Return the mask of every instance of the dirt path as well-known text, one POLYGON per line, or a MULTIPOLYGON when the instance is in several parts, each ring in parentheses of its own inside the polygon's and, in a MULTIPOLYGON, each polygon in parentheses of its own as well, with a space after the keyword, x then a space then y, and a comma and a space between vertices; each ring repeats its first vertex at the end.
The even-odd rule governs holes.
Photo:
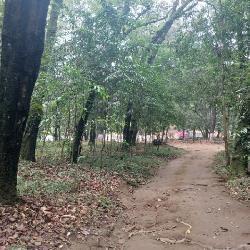
POLYGON ((87 243, 83 245, 74 245, 71 249, 109 249, 138 250, 155 250, 172 249, 177 250, 220 249, 250 249, 250 209, 248 205, 235 200, 229 196, 218 176, 214 174, 211 168, 215 154, 221 149, 221 146, 208 144, 179 144, 178 146, 188 150, 186 154, 180 158, 172 161, 166 165, 161 167, 158 174, 148 184, 143 186, 130 195, 125 192, 122 196, 122 201, 127 208, 126 212, 119 220, 116 225, 111 226, 109 232, 104 236, 98 239, 98 244, 92 239, 87 243))

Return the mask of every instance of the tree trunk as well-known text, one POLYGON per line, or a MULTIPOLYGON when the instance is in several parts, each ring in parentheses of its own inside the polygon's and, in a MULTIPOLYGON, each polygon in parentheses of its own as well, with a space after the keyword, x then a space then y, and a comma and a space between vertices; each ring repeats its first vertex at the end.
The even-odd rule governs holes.
POLYGON ((183 16, 188 9, 190 10, 195 7, 197 3, 192 3, 192 0, 182 1, 181 5, 179 5, 180 1, 178 0, 174 0, 172 8, 169 14, 169 18, 165 21, 164 25, 160 28, 152 38, 151 43, 152 46, 153 44, 153 50, 151 47, 149 50, 148 64, 152 65, 154 62, 157 55, 158 49, 159 48, 154 45, 159 45, 163 43, 165 41, 166 37, 174 23, 177 20, 182 16, 183 16))
POLYGON ((90 131, 89 144, 91 147, 95 147, 96 137, 96 125, 95 121, 91 121, 90 131))
POLYGON ((55 43, 57 30, 58 28, 58 21, 59 17, 63 4, 63 0, 52 0, 51 5, 50 17, 48 21, 46 37, 46 43, 45 41, 46 47, 46 52, 48 52, 50 53, 55 43))
POLYGON ((23 138, 23 140, 21 150, 21 157, 23 160, 35 162, 36 161, 35 154, 37 138, 38 133, 39 129, 39 125, 41 121, 43 112, 42 107, 37 105, 36 107, 32 106, 34 107, 30 110, 30 112, 27 124, 23 138), (35 113, 31 113, 34 112, 35 110, 35 113))
POLYGON ((93 88, 90 92, 89 96, 86 103, 85 108, 76 126, 73 144, 72 151, 72 161, 73 163, 77 163, 77 159, 80 153, 80 147, 82 139, 83 134, 85 130, 89 115, 93 107, 96 95, 96 93, 94 89, 93 88))
MULTIPOLYGON (((169 19, 171 20, 166 21, 162 28, 156 32, 155 36, 152 39, 151 43, 154 45, 159 45, 163 43, 166 37, 174 22, 174 20, 173 19, 169 19)), ((152 65, 154 62, 157 55, 158 49, 157 47, 154 48, 149 50, 150 54, 149 52, 148 64, 152 65)))
MULTIPOLYGON (((52 4, 51 5, 50 17, 48 21, 46 37, 45 46, 46 44, 45 52, 43 57, 43 61, 41 69, 45 74, 47 71, 47 65, 50 61, 49 57, 53 48, 55 42, 57 29, 57 25, 59 16, 62 6, 63 0, 53 0, 52 4)), ((27 124, 26 130, 24 136, 28 135, 29 133, 28 129, 32 126, 34 131, 39 131, 40 124, 42 120, 40 116, 42 116, 37 114, 37 117, 33 117, 33 119, 28 119, 27 124), (39 122, 33 123, 32 120, 41 121, 39 122), (31 122, 33 124, 28 124, 31 122)), ((25 143, 32 145, 31 144, 36 146, 37 137, 28 138, 24 137, 22 146, 24 150, 30 146, 25 143), (33 140, 32 142, 29 140, 33 140)), ((42 106, 43 102, 43 97, 40 97, 41 93, 38 93, 38 98, 37 96, 36 100, 32 100, 31 111, 31 113, 36 113, 36 111, 32 109, 35 104, 35 106, 37 105, 42 106)), ((58 127, 55 127, 55 140, 59 139, 58 138, 58 127)), ((35 155, 31 155, 27 157, 24 157, 28 160, 29 159, 35 159, 35 155)), ((34 151, 33 150, 29 152, 33 154, 34 151)))
POLYGON ((164 141, 165 131, 165 127, 162 128, 162 132, 161 139, 163 143, 164 141))
POLYGON ((220 138, 220 134, 221 132, 218 128, 217 136, 215 137, 219 139, 220 138))
MULTIPOLYGON (((239 121, 237 125, 237 131, 235 139, 233 159, 234 165, 243 166, 245 167, 248 174, 250 174, 250 151, 249 147, 250 135, 250 126, 249 128, 250 120, 250 97, 248 89, 246 87, 246 91, 241 94, 243 94, 242 101, 243 99, 242 105, 240 111, 240 116, 239 121)), ((241 84, 244 84, 247 80, 247 61, 248 57, 247 50, 247 46, 245 46, 244 40, 243 29, 244 25, 241 21, 237 30, 237 35, 238 53, 240 65, 241 75, 242 76, 240 80, 241 84)))
POLYGON ((241 109, 240 114, 240 118, 237 129, 237 133, 235 139, 234 150, 233 159, 234 163, 235 163, 240 166, 244 166, 248 173, 250 174, 249 161, 250 152, 249 148, 250 134, 250 130, 249 126, 250 122, 250 96, 247 96, 247 93, 245 97, 244 95, 244 100, 241 109))
POLYGON ((54 141, 59 141, 61 140, 60 123, 59 112, 58 101, 56 104, 56 108, 55 112, 56 112, 55 118, 54 137, 54 141))
POLYGON ((131 122, 130 137, 130 145, 135 146, 136 144, 136 142, 138 130, 137 122, 135 118, 133 118, 131 122))
POLYGON ((211 113, 210 128, 210 132, 213 134, 215 130, 217 117, 217 113, 216 106, 212 107, 211 108, 211 113))
POLYGON ((129 145, 130 145, 131 139, 131 135, 130 131, 131 127, 132 113, 132 104, 130 101, 128 104, 125 120, 125 123, 123 131, 123 141, 127 143, 129 145))
POLYGON ((193 143, 195 141, 196 137, 196 130, 197 129, 193 128, 193 143))
POLYGON ((0 202, 6 203, 15 200, 17 196, 17 177, 18 163, 22 140, 29 111, 31 97, 35 83, 37 79, 40 67, 41 59, 44 47, 44 41, 45 29, 49 0, 28 0, 24 1, 16 0, 10 0, 5 2, 5 7, 2 36, 1 70, 0 83, 0 133, 1 137, 0 146, 0 202))
POLYGON ((224 135, 223 139, 224 137, 225 151, 225 158, 226 166, 229 166, 230 164, 230 159, 229 142, 229 130, 228 126, 229 124, 229 120, 227 108, 225 104, 225 101, 223 101, 223 131, 224 135))
POLYGON ((208 140, 209 138, 209 131, 206 127, 205 130, 205 135, 204 139, 208 140))

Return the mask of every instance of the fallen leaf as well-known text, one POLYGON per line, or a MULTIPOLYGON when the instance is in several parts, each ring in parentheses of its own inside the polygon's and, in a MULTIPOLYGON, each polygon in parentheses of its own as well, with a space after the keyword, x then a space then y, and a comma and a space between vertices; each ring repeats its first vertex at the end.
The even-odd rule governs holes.
POLYGON ((221 231, 224 232, 228 232, 230 230, 224 227, 220 227, 221 231))

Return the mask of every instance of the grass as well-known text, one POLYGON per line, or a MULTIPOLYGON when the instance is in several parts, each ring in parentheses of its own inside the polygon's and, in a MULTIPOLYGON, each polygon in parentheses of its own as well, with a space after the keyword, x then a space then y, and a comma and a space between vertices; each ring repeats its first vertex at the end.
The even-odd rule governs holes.
POLYGON ((147 147, 145 151, 145 155, 149 155, 157 157, 166 159, 170 159, 175 158, 181 155, 183 151, 179 149, 173 147, 167 146, 161 146, 158 151, 156 147, 147 147))
POLYGON ((218 174, 222 176, 225 180, 229 180, 246 176, 246 171, 244 167, 244 166, 233 164, 232 164, 229 166, 225 166, 225 160, 224 162, 225 155, 223 150, 216 155, 215 163, 216 161, 216 167, 215 169, 218 174))
POLYGON ((105 170, 118 173, 128 184, 133 186, 137 186, 143 183, 152 176, 162 160, 170 159, 175 158, 181 154, 181 150, 165 145, 161 146, 159 150, 155 147, 151 146, 147 146, 144 150, 143 146, 139 145, 134 150, 128 151, 119 150, 106 152, 104 154, 98 149, 93 153, 85 151, 85 155, 79 158, 79 164, 83 165, 87 165, 93 169, 105 169, 105 170))
POLYGON ((142 144, 127 150, 122 150, 121 144, 108 144, 103 151, 100 144, 96 147, 95 151, 91 151, 87 144, 83 144, 82 155, 79 159, 78 164, 72 164, 65 160, 68 158, 60 155, 61 149, 59 143, 46 143, 46 148, 43 148, 43 156, 41 153, 41 146, 38 150, 37 163, 31 163, 23 161, 19 164, 18 181, 18 191, 23 201, 7 209, 0 206, 0 211, 7 211, 5 216, 0 216, 0 231, 6 229, 6 236, 7 244, 13 247, 10 249, 22 249, 18 247, 27 246, 37 248, 36 243, 40 244, 49 248, 58 249, 59 245, 67 244, 69 240, 68 236, 65 236, 65 232, 71 232, 77 235, 84 235, 82 228, 89 228, 93 227, 98 228, 103 227, 103 220, 107 224, 115 223, 116 219, 124 208, 119 198, 120 187, 125 181, 130 185, 136 187, 144 182, 154 174, 156 169, 163 160, 175 158, 182 152, 170 146, 161 146, 159 150, 151 146, 145 148, 142 144), (25 237, 23 231, 16 230, 17 220, 19 225, 24 225, 25 229, 29 233, 29 237, 25 237), (39 235, 39 242, 36 241, 39 235))
POLYGON ((64 145, 65 154, 61 154, 62 142, 46 142, 45 146, 38 142, 37 159, 40 166, 33 168, 34 164, 29 165, 27 162, 21 163, 20 170, 22 173, 18 178, 18 188, 20 195, 27 194, 34 194, 36 193, 54 195, 70 192, 77 186, 79 181, 76 172, 82 168, 86 167, 96 172, 104 170, 111 173, 115 173, 121 177, 130 185, 135 187, 143 183, 154 174, 161 161, 176 158, 183 152, 181 150, 165 145, 160 146, 158 151, 156 146, 149 145, 145 146, 140 144, 128 150, 122 150, 122 144, 113 142, 111 145, 109 142, 103 150, 101 143, 98 143, 94 151, 85 143, 83 144, 82 153, 78 160, 78 165, 70 165, 65 171, 65 168, 57 170, 57 165, 66 164, 66 160, 70 157, 65 153, 69 151, 67 144, 64 145), (57 178, 53 173, 50 177, 48 174, 49 171, 57 171, 57 178), (47 167, 46 170, 41 166, 46 166, 51 165, 51 170, 47 167))
POLYGON ((250 177, 246 175, 246 171, 244 167, 240 165, 233 164, 229 166, 225 166, 224 155, 224 151, 222 151, 217 154, 215 161, 215 169, 216 173, 220 175, 225 181, 226 185, 229 189, 232 195, 239 199, 243 200, 247 200, 250 201, 250 177))

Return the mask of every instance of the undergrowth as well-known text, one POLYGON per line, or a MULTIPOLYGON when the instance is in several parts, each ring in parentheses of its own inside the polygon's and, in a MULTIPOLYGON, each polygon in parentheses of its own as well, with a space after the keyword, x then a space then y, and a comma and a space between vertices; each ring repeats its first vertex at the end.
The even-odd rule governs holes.
POLYGON ((137 186, 145 182, 155 171, 163 159, 165 160, 177 157, 182 151, 168 146, 161 146, 159 150, 154 147, 145 147, 142 145, 124 151, 120 144, 107 145, 104 150, 99 143, 94 151, 89 148, 87 144, 83 145, 82 151, 82 155, 79 159, 78 164, 72 164, 65 160, 68 156, 60 154, 61 151, 58 143, 48 143, 41 153, 40 147, 36 163, 31 163, 23 161, 19 164, 18 183, 18 191, 22 201, 14 206, 4 207, 0 207, 0 245, 11 246, 14 250, 16 245, 19 249, 27 247, 31 249, 57 249, 70 244, 70 236, 74 235, 81 238, 90 233, 93 228, 98 228, 103 227, 103 222, 108 225, 114 223, 117 217, 123 209, 123 207, 119 199, 119 189, 124 180, 131 186, 137 186))
POLYGON ((130 185, 136 187, 144 182, 153 175, 155 171, 162 161, 178 157, 183 152, 179 149, 165 145, 163 145, 157 151, 157 148, 149 145, 145 147, 141 145, 128 150, 122 150, 121 145, 117 144, 109 145, 103 150, 101 145, 97 145, 94 151, 89 148, 87 144, 83 144, 82 155, 78 160, 78 164, 68 164, 60 158, 58 143, 49 142, 43 150, 46 151, 46 158, 42 156, 40 147, 38 151, 38 163, 21 162, 19 168, 18 185, 19 195, 28 194, 30 195, 39 194, 60 195, 61 194, 73 192, 79 184, 79 176, 83 177, 82 172, 84 172, 86 168, 97 173, 101 171, 105 171, 116 174, 126 181, 130 185))
POLYGON ((220 175, 225 181, 226 185, 229 189, 231 194, 237 198, 242 200, 246 200, 250 201, 250 178, 246 173, 244 166, 233 164, 229 166, 225 166, 224 157, 224 151, 222 151, 217 154, 215 163, 215 169, 216 173, 220 175))
POLYGON ((156 147, 148 146, 145 148, 140 147, 131 151, 126 151, 120 150, 106 154, 101 154, 103 153, 97 150, 93 153, 94 152, 88 152, 83 156, 79 158, 79 165, 87 165, 93 169, 105 169, 105 170, 118 173, 128 184, 133 186, 137 186, 143 183, 154 174, 155 171, 160 164, 162 160, 171 159, 175 158, 181 154, 181 150, 168 146, 161 146, 158 151, 156 147))

